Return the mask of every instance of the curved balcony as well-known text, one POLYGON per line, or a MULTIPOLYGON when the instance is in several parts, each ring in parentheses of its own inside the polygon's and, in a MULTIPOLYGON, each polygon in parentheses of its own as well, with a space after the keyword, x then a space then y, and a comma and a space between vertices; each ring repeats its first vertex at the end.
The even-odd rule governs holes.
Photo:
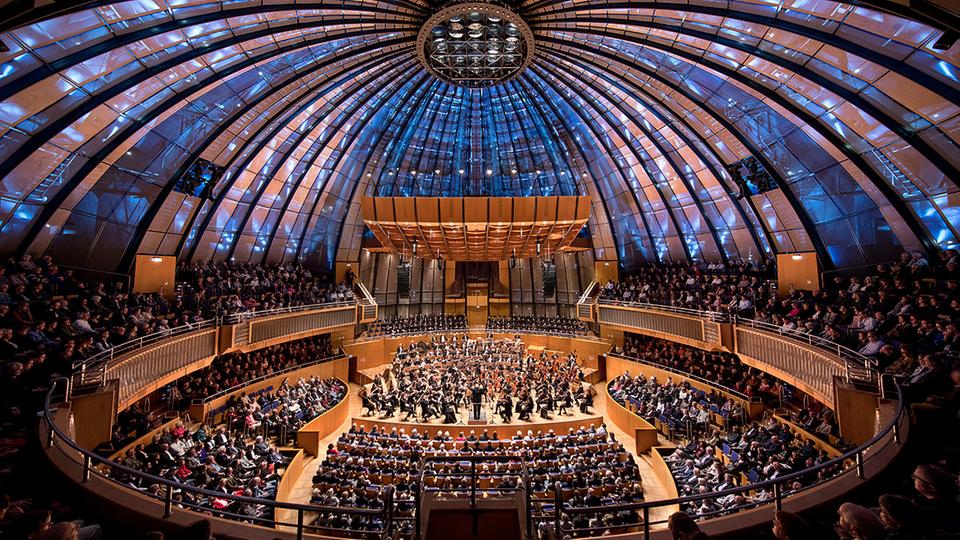
POLYGON ((661 305, 601 300, 597 308, 597 321, 603 326, 684 343, 706 350, 721 349, 738 354, 745 363, 797 386, 831 408, 835 405, 835 388, 837 380, 863 382, 878 390, 878 381, 874 369, 876 362, 851 349, 807 333, 787 329, 774 325, 719 312, 696 310, 661 305))
MULTIPOLYGON (((801 471, 776 479, 720 493, 632 504, 621 507, 573 508, 557 498, 553 515, 532 517, 533 521, 556 528, 562 535, 570 532, 598 534, 605 531, 568 531, 563 524, 574 514, 632 510, 642 516, 642 521, 630 532, 619 530, 634 538, 661 538, 665 532, 660 521, 650 521, 651 512, 705 499, 765 489, 772 493, 771 499, 748 504, 735 514, 705 515, 704 528, 709 533, 729 532, 769 521, 769 513, 760 509, 770 507, 800 511, 826 499, 838 497, 881 471, 898 452, 901 435, 907 426, 897 386, 892 396, 884 396, 881 382, 870 361, 854 352, 809 336, 722 314, 649 305, 612 304, 601 301, 595 310, 602 325, 715 349, 728 349, 742 356, 744 362, 800 386, 838 411, 838 418, 843 422, 838 384, 854 382, 872 385, 875 421, 868 423, 869 436, 863 437, 857 447, 812 470, 801 471), (793 493, 788 488, 788 481, 838 463, 845 465, 843 472, 828 481, 793 493)), ((117 403, 118 409, 142 393, 147 381, 171 380, 182 372, 202 367, 206 356, 237 344, 235 332, 225 341, 221 333, 226 328, 264 323, 263 342, 280 342, 348 324, 345 319, 332 319, 330 327, 305 322, 304 316, 326 311, 309 307, 282 313, 273 312, 231 322, 213 321, 146 338, 78 366, 78 374, 88 374, 102 367, 102 381, 115 380, 124 399, 117 403)), ((48 449, 59 448, 56 463, 84 483, 98 477, 94 465, 99 463, 123 474, 139 474, 114 463, 107 463, 75 441, 68 411, 50 408, 50 393, 42 421, 48 449)), ((319 509, 314 506, 259 500, 255 502, 273 507, 275 516, 285 516, 283 521, 252 529, 269 531, 269 537, 251 533, 248 538, 303 538, 311 532, 303 522, 303 513, 319 509)), ((153 504, 159 502, 164 513, 147 509, 146 515, 168 515, 175 509, 171 491, 179 487, 161 481, 167 493, 152 494, 153 504)), ((379 344, 378 351, 390 352, 382 346, 397 338, 354 342, 352 347, 379 344)), ((356 322, 356 305, 324 308, 348 310, 356 322)), ((381 519, 391 525, 389 505, 381 519)), ((645 438, 653 445, 647 426, 642 426, 645 438)), ((242 526, 236 522, 221 520, 233 527, 242 526)), ((110 477, 99 480, 114 482, 110 477)))
POLYGON ((72 393, 116 385, 117 397, 116 411, 120 411, 172 381, 208 365, 217 355, 236 350, 249 351, 283 342, 307 337, 354 325, 357 320, 356 303, 352 301, 284 308, 239 314, 223 319, 215 319, 186 325, 133 340, 104 351, 73 366, 72 393))
MULTIPOLYGON (((298 475, 302 469, 303 453, 311 443, 316 447, 318 442, 341 425, 347 414, 347 396, 336 405, 315 418, 298 431, 298 440, 302 437, 302 449, 293 455, 278 486, 276 499, 260 499, 202 489, 128 467, 92 452, 77 443, 68 401, 64 407, 55 405, 54 397, 61 390, 66 390, 68 380, 64 378, 56 381, 46 397, 40 429, 47 455, 53 465, 68 477, 83 485, 93 497, 99 497, 116 505, 119 500, 126 511, 116 518, 128 520, 156 519, 182 526, 190 524, 203 515, 212 521, 218 533, 251 540, 300 539, 322 532, 308 524, 305 518, 323 512, 377 517, 384 525, 383 531, 370 531, 370 538, 387 538, 386 533, 393 528, 392 489, 387 489, 384 509, 328 508, 311 504, 300 504, 282 501, 292 489, 292 481, 283 482, 288 475, 298 475), (239 509, 246 504, 260 505, 270 509, 272 518, 258 518, 242 513, 239 509), (215 498, 223 500, 223 508, 215 511, 201 503, 215 498), (153 486, 145 491, 130 487, 133 480, 138 485, 153 486)), ((338 532, 325 529, 322 533, 329 534, 338 532)))
MULTIPOLYGON (((650 447, 654 470, 672 497, 664 500, 611 506, 573 507, 566 503, 559 482, 553 488, 554 516, 548 519, 557 537, 611 535, 615 537, 665 540, 671 537, 665 529, 666 520, 653 517, 665 515, 664 507, 672 511, 687 505, 734 496, 744 496, 748 502, 718 511, 695 515, 705 533, 713 535, 724 535, 759 527, 769 527, 771 509, 799 512, 830 503, 863 484, 868 479, 881 473, 899 452, 902 433, 910 425, 900 395, 900 386, 893 382, 895 395, 884 413, 885 420, 872 438, 845 453, 830 451, 833 458, 819 465, 772 479, 713 493, 680 497, 668 466, 664 460, 675 448, 650 447), (623 511, 636 512, 639 518, 637 525, 632 527, 624 525, 581 528, 571 526, 573 516, 585 514, 589 516, 623 511), (821 476, 821 472, 837 468, 841 470, 834 475, 798 489, 792 487, 795 481, 821 476), (767 498, 756 497, 761 492, 768 493, 767 498)), ((636 430, 638 448, 642 439, 648 445, 656 444, 656 427, 614 400, 606 388, 606 398, 613 408, 607 412, 612 421, 625 429, 636 430)))

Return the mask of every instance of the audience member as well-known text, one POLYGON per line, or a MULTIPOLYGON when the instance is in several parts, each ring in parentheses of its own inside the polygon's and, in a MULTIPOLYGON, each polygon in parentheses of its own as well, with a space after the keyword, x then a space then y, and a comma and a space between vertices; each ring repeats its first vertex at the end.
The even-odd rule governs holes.
POLYGON ((778 540, 805 540, 813 538, 813 532, 810 526, 805 521, 795 514, 785 511, 779 510, 775 512, 772 527, 774 537, 778 540))
POLYGON ((593 335, 587 323, 578 319, 563 317, 533 316, 513 315, 508 317, 499 317, 493 316, 489 318, 485 329, 489 332, 529 333, 546 334, 573 335, 580 336, 593 335))
POLYGON ((701 531, 699 527, 689 515, 683 512, 676 512, 669 517, 668 526, 674 540, 707 540, 709 537, 701 531))
POLYGON ((319 273, 297 263, 270 264, 202 263, 180 264, 177 274, 183 305, 209 318, 277 308, 354 301, 354 294, 352 288, 343 283, 334 283, 327 274, 319 273))
POLYGON ((838 513, 839 519, 835 530, 841 540, 883 540, 887 537, 887 533, 881 520, 874 512, 862 506, 851 503, 843 503, 840 507, 838 513))
POLYGON ((467 322, 464 315, 447 315, 443 314, 437 315, 418 314, 404 317, 396 317, 375 321, 368 324, 366 335, 370 337, 385 336, 397 336, 418 334, 466 332, 467 328, 467 322))

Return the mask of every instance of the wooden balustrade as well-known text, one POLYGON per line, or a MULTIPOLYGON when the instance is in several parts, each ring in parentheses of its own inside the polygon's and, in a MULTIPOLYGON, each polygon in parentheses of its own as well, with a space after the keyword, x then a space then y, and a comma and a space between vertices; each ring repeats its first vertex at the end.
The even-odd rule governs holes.
POLYGON ((319 456, 322 449, 320 445, 321 441, 340 428, 347 419, 349 410, 349 396, 345 396, 338 404, 309 422, 297 431, 297 445, 310 455, 319 456))
POLYGON ((632 376, 643 375, 648 378, 656 377, 659 382, 666 382, 669 378, 678 383, 687 382, 692 387, 707 392, 718 392, 726 398, 740 404, 744 409, 750 419, 756 419, 762 416, 764 409, 763 403, 756 401, 752 402, 746 398, 730 392, 721 387, 674 372, 659 368, 649 364, 614 355, 607 355, 606 360, 606 370, 608 381, 618 377, 628 371, 632 376))
MULTIPOLYGON (((211 412, 217 412, 231 399, 242 394, 251 394, 270 387, 277 388, 284 379, 289 379, 293 385, 297 380, 302 378, 306 379, 314 376, 324 379, 334 377, 344 381, 348 380, 349 370, 349 358, 341 356, 322 363, 307 365, 301 368, 273 375, 237 389, 204 403, 196 403, 191 405, 189 411, 190 416, 194 421, 201 422, 206 421, 211 412)), ((219 413, 213 421, 220 422, 219 413)))
POLYGON ((610 394, 606 386, 603 393, 606 400, 606 417, 618 427, 629 435, 634 436, 636 443, 636 454, 647 452, 659 443, 658 431, 654 426, 618 402, 610 394))
MULTIPOLYGON (((282 449, 281 454, 290 459, 285 468, 276 488, 275 500, 284 503, 302 503, 303 501, 295 500, 294 492, 298 481, 302 475, 306 464, 306 458, 304 449, 282 449)), ((279 529, 284 528, 280 523, 288 523, 296 520, 296 512, 291 510, 277 509, 276 512, 285 514, 281 516, 278 514, 275 528, 279 529)))

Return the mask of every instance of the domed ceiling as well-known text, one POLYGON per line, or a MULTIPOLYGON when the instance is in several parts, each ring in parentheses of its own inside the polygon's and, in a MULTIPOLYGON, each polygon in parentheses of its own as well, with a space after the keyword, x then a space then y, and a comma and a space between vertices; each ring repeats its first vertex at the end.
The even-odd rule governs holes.
POLYGON ((957 244, 960 227, 960 44, 941 51, 944 31, 891 13, 822 0, 762 1, 623 2, 542 0, 466 7, 407 0, 277 1, 137 0, 94 3, 7 30, 0 39, 0 169, 0 253, 50 254, 64 263, 125 270, 137 253, 177 254, 184 258, 247 261, 301 260, 331 268, 335 260, 357 260, 363 235, 360 196, 590 195, 594 205, 588 229, 598 259, 624 262, 749 259, 780 252, 817 251, 826 269, 885 261, 904 249, 926 251, 957 244))

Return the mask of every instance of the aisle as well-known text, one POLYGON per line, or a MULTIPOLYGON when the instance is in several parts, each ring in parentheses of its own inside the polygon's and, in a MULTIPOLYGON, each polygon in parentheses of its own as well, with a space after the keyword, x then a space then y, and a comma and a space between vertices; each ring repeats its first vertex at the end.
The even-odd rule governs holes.
MULTIPOLYGON (((667 489, 659 480, 652 467, 650 458, 646 455, 636 456, 636 446, 633 438, 609 422, 605 425, 635 458, 643 484, 646 500, 651 501, 668 499, 667 489)), ((322 462, 323 456, 308 459, 291 493, 291 501, 305 504, 309 504, 312 493, 312 479, 322 462)), ((353 418, 360 418, 362 414, 362 406, 358 393, 360 386, 349 382, 349 403, 348 418, 337 430, 321 441, 320 447, 325 449, 329 444, 335 444, 341 433, 349 429, 353 418)), ((675 507, 664 507, 651 510, 651 521, 666 521, 670 514, 678 509, 675 507)), ((584 418, 599 416, 606 416, 606 401, 601 394, 596 400, 592 415, 580 415, 584 418)), ((527 429, 537 429, 538 423, 514 422, 507 426, 527 429)), ((471 426, 460 424, 449 425, 451 431, 483 428, 483 426, 471 426)), ((291 520, 295 522, 296 516, 294 512, 277 512, 283 517, 283 521, 291 520)), ((554 420, 571 420, 577 417, 558 417, 554 420)), ((661 437, 661 443, 670 447, 670 443, 661 437)), ((605 382, 597 384, 598 389, 605 388, 605 382)), ((309 516, 305 523, 311 522, 314 516, 309 516)), ((506 424, 493 424, 489 426, 503 426, 506 424)), ((653 528, 666 527, 662 525, 653 528)))

